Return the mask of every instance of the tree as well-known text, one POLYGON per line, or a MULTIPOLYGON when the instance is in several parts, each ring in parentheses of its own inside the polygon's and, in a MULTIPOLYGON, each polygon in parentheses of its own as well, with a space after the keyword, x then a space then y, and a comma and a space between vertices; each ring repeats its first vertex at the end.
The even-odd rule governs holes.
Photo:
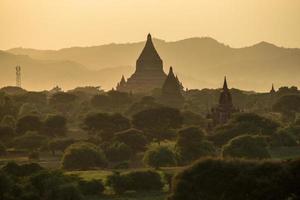
POLYGON ((173 188, 168 200, 193 200, 197 199, 218 200, 235 200, 244 199, 248 200, 259 199, 270 199, 275 200, 290 199, 297 199, 299 193, 294 185, 297 182, 293 170, 289 170, 292 163, 281 162, 261 161, 262 162, 231 159, 202 159, 191 166, 183 170, 174 177, 172 182, 173 188))
POLYGON ((195 126, 204 127, 206 126, 206 122, 204 118, 200 115, 190 111, 184 111, 183 113, 182 111, 183 120, 183 124, 186 126, 195 126))
POLYGON ((49 115, 44 123, 44 133, 47 135, 51 137, 56 136, 61 136, 65 135, 67 130, 66 123, 66 119, 64 116, 58 115, 51 115, 50 117, 49 115))
POLYGON ((127 145, 123 143, 118 142, 114 142, 105 150, 105 154, 108 160, 114 162, 120 162, 130 160, 130 159, 132 156, 132 149, 127 145))
POLYGON ((28 131, 35 131, 39 132, 42 126, 42 122, 41 122, 39 117, 37 116, 32 115, 28 115, 21 118, 17 121, 16 130, 17 133, 19 134, 23 134, 27 132, 28 131))
POLYGON ((31 151, 35 150, 39 150, 40 148, 45 146, 47 143, 47 139, 45 136, 41 135, 36 132, 32 131, 25 132, 27 133, 23 135, 15 138, 13 142, 14 147, 20 149, 26 149, 31 151))
POLYGON ((114 137, 113 136, 114 133, 125 130, 130 128, 130 120, 120 114, 115 114, 111 115, 104 113, 97 113, 95 114, 91 114, 87 116, 84 120, 83 127, 86 130, 91 134, 99 133, 103 141, 111 140, 110 139, 114 137))
POLYGON ((286 95, 281 97, 275 102, 275 103, 273 106, 273 110, 279 112, 284 116, 286 120, 290 121, 294 121, 295 119, 295 114, 298 112, 300 112, 300 95, 286 95))
POLYGON ((243 135, 235 138, 234 138, 227 143, 229 144, 224 145, 222 149, 222 156, 225 157, 236 157, 250 159, 261 159, 270 158, 270 155, 267 148, 266 139, 265 137, 249 135, 243 135))
POLYGON ((134 152, 135 153, 145 150, 145 148, 148 142, 142 131, 135 129, 127 129, 127 130, 119 132, 116 133, 113 139, 115 141, 121 142, 124 143, 130 147, 134 152))
POLYGON ((106 166, 106 160, 105 156, 103 152, 100 148, 95 145, 91 143, 80 142, 71 145, 66 149, 62 159, 62 166, 64 169, 71 170, 85 170, 89 169, 102 167, 106 166))
POLYGON ((104 94, 98 94, 100 95, 96 95, 92 97, 91 102, 91 103, 94 107, 99 108, 103 110, 109 110, 110 105, 110 101, 108 96, 104 94))
POLYGON ((159 108, 155 108, 142 111, 138 113, 133 116, 132 122, 134 126, 135 127, 144 131, 151 137, 155 139, 159 142, 165 139, 171 138, 170 134, 170 130, 172 129, 176 129, 181 127, 183 120, 179 110, 172 108, 165 107, 161 107, 159 108))
POLYGON ((60 112, 64 115, 66 115, 73 107, 77 99, 77 96, 73 94, 63 92, 59 92, 52 95, 49 101, 49 103, 52 107, 60 112))
POLYGON ((26 116, 31 115, 39 116, 40 114, 40 113, 35 104, 31 103, 25 103, 20 107, 18 115, 19 118, 22 117, 26 116))
POLYGON ((216 145, 221 146, 225 144, 231 139, 240 135, 258 135, 271 136, 271 135, 276 133, 277 128, 280 126, 277 122, 265 117, 259 115, 254 113, 241 113, 236 115, 226 124, 216 128, 215 133, 212 137, 212 139, 216 145))
POLYGON ((156 169, 160 168, 161 167, 165 167, 172 166, 176 165, 176 157, 173 151, 169 148, 165 146, 155 146, 151 147, 146 151, 144 155, 143 162, 147 165, 156 169))
POLYGON ((53 155, 55 155, 55 151, 59 151, 64 152, 67 147, 76 142, 74 139, 70 138, 57 138, 50 140, 48 143, 48 147, 50 151, 51 151, 53 155))
POLYGON ((184 163, 188 163, 195 160, 201 158, 199 157, 211 156, 215 154, 215 147, 209 142, 204 139, 204 132, 200 129, 196 127, 188 127, 190 128, 185 128, 178 131, 178 134, 176 142, 176 151, 179 156, 181 162, 184 163))
POLYGON ((133 116, 135 114, 144 110, 156 108, 161 107, 162 105, 157 103, 154 97, 150 96, 145 96, 138 102, 132 104, 129 108, 126 113, 131 116, 133 116))

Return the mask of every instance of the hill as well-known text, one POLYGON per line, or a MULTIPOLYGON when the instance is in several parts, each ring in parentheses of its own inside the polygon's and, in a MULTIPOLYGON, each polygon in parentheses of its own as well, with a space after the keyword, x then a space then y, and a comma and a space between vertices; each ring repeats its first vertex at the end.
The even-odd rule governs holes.
MULTIPOLYGON (((266 91, 270 89, 272 82, 275 86, 288 85, 293 85, 300 86, 300 82, 297 74, 300 74, 300 49, 292 49, 280 47, 274 45, 266 42, 262 42, 249 47, 239 48, 232 48, 217 41, 211 38, 203 37, 205 38, 193 38, 172 42, 155 39, 154 42, 157 49, 164 62, 165 72, 170 65, 172 65, 185 86, 189 88, 211 88, 220 87, 222 83, 224 74, 228 76, 230 86, 247 90, 266 91)), ((91 84, 98 83, 106 89, 113 87, 123 74, 128 77, 134 70, 135 62, 144 45, 144 41, 135 43, 117 44, 111 44, 88 47, 75 47, 58 50, 41 50, 17 48, 8 50, 8 52, 19 56, 26 55, 38 62, 47 63, 56 63, 61 67, 55 66, 64 72, 60 74, 62 81, 58 81, 64 87, 68 87, 78 82, 85 84, 91 84), (77 72, 83 75, 78 77, 72 74, 77 72), (72 77, 71 82, 67 82, 68 77, 72 77), (103 72, 106 76, 101 75, 103 72), (67 78, 63 81, 64 76, 67 78)), ((0 66, 2 70, 1 59, 0 61, 0 66)), ((53 83, 56 80, 54 75, 53 83)), ((53 70, 54 74, 57 72, 53 70)))

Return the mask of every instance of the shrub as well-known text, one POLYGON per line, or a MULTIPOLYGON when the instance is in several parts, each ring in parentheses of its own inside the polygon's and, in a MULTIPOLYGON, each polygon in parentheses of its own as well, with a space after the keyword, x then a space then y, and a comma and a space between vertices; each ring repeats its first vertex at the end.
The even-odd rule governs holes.
POLYGON ((91 143, 81 142, 70 145, 68 148, 67 148, 63 156, 62 161, 62 166, 64 169, 71 170, 79 169, 83 170, 88 169, 102 167, 106 166, 106 160, 105 156, 103 152, 100 148, 95 145, 91 143))
POLYGON ((235 157, 253 159, 259 159, 270 158, 270 154, 268 152, 266 145, 267 145, 265 139, 267 138, 259 136, 243 135, 244 136, 239 136, 230 140, 228 144, 224 145, 222 149, 222 153, 223 157, 235 157))
POLYGON ((290 199, 296 199, 300 196, 295 196, 296 188, 292 189, 291 180, 298 182, 292 174, 292 170, 289 171, 285 162, 273 162, 267 161, 263 162, 239 160, 231 160, 204 159, 206 160, 201 160, 177 174, 173 180, 173 185, 171 194, 168 200, 189 200, 200 199, 217 200, 221 199, 225 200, 240 199, 252 200, 257 199, 270 199, 275 200, 290 199))
POLYGON ((271 139, 270 144, 273 147, 282 147, 286 146, 290 147, 292 146, 296 146, 298 145, 297 141, 296 136, 283 129, 279 131, 270 138, 271 139))
POLYGON ((114 141, 116 141, 124 143, 130 147, 135 153, 137 152, 144 151, 147 144, 147 140, 142 131, 135 129, 129 129, 124 131, 116 133, 114 139, 114 141))
POLYGON ((12 176, 20 177, 29 176, 35 173, 37 173, 43 170, 43 169, 39 164, 35 163, 31 163, 27 164, 19 165, 14 162, 10 162, 8 163, 2 167, 2 171, 12 176))
POLYGON ((162 189, 164 185, 159 174, 159 173, 152 171, 133 171, 128 173, 122 174, 116 172, 112 175, 108 176, 107 181, 107 185, 111 187, 116 192, 114 193, 120 194, 124 193, 126 191, 157 191, 162 190, 162 189))
POLYGON ((158 169, 159 167, 163 167, 172 166, 176 165, 176 157, 172 150, 169 148, 165 146, 155 146, 157 147, 153 147, 146 151, 144 155, 143 162, 147 165, 155 168, 158 169))
POLYGON ((82 193, 82 194, 87 195, 97 195, 102 194, 105 188, 102 182, 102 180, 92 180, 88 181, 84 180, 80 180, 78 183, 79 188, 82 193))
POLYGON ((204 140, 204 135, 203 131, 196 127, 188 127, 190 128, 185 128, 180 130, 177 137, 176 144, 176 151, 178 154, 181 162, 184 163, 188 163, 195 160, 200 158, 201 157, 210 156, 214 155, 216 150, 212 143, 208 142, 209 141, 204 140))
POLYGON ((115 142, 109 146, 105 151, 105 154, 108 160, 114 162, 120 162, 125 161, 130 159, 132 155, 132 151, 130 147, 127 145, 123 143, 117 142, 115 142))

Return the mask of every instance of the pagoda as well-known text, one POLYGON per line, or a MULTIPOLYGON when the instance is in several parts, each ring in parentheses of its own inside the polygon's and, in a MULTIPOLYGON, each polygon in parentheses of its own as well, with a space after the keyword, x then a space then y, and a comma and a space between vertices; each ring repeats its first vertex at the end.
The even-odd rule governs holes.
POLYGON ((223 88, 222 88, 219 99, 219 102, 217 106, 211 110, 211 114, 210 117, 212 118, 213 122, 213 126, 215 126, 221 124, 225 124, 231 117, 232 113, 234 113, 238 111, 233 105, 232 101, 232 97, 229 89, 228 88, 226 77, 225 76, 224 81, 223 88))
POLYGON ((160 102, 165 105, 172 107, 180 108, 182 107, 184 102, 184 98, 182 94, 182 87, 183 87, 177 76, 175 78, 174 72, 173 74, 173 69, 174 68, 170 67, 168 75, 163 84, 161 93, 160 102))
POLYGON ((149 33, 147 39, 145 46, 136 62, 136 69, 134 73, 125 81, 125 77, 122 77, 121 81, 118 83, 117 88, 118 91, 126 92, 139 93, 150 93, 154 89, 161 88, 166 78, 166 75, 163 70, 163 62, 156 50, 152 41, 152 37, 149 33))

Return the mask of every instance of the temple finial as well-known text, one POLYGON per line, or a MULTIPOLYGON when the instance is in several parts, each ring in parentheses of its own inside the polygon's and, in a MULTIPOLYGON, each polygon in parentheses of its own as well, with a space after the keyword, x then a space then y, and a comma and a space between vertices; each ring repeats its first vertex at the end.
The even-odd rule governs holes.
POLYGON ((224 78, 223 90, 227 90, 228 89, 226 76, 224 78))
POLYGON ((153 39, 152 38, 151 34, 149 33, 148 32, 147 39, 149 40, 153 39))

